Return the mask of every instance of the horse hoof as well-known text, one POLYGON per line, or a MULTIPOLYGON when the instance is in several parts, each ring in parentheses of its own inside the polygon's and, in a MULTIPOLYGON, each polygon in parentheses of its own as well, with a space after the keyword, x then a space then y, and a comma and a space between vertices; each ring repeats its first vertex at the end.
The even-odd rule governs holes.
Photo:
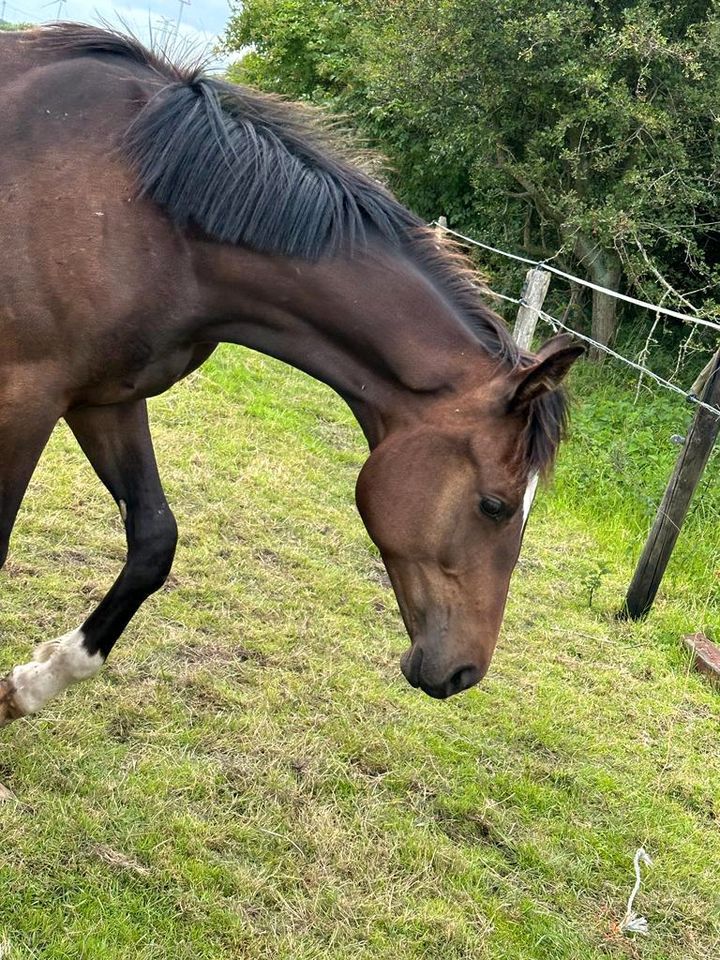
POLYGON ((15 698, 16 689, 10 674, 0 681, 0 728, 7 725, 22 715, 16 703, 15 698))

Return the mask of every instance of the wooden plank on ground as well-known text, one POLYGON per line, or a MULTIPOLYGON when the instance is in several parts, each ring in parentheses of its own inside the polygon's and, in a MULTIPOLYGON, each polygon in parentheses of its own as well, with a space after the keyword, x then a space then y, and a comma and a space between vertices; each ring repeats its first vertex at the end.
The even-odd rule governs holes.
POLYGON ((683 644, 692 652, 694 664, 698 670, 708 676, 714 684, 720 687, 720 647, 702 633, 683 636, 683 644))

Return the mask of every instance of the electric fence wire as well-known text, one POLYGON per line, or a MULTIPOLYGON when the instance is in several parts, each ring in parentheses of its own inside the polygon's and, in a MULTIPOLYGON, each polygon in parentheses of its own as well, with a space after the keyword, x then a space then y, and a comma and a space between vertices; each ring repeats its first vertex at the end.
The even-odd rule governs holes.
POLYGON ((495 291, 488 287, 486 291, 491 296, 516 305, 536 310, 539 317, 556 331, 561 329, 578 339, 604 352, 613 358, 627 365, 653 380, 659 385, 681 396, 687 401, 695 404, 720 417, 720 409, 704 402, 695 395, 690 393, 641 364, 627 358, 606 345, 602 344, 590 337, 577 331, 560 320, 541 309, 534 307, 523 299, 509 296, 495 291))
POLYGON ((684 322, 704 326, 720 332, 720 324, 698 317, 692 317, 664 307, 640 300, 625 294, 604 287, 561 270, 547 261, 538 261, 505 251, 460 233, 435 220, 431 225, 440 229, 465 242, 501 256, 545 270, 572 282, 606 295, 652 311, 657 314, 662 314, 684 322))
MULTIPOLYGON (((720 409, 703 401, 694 394, 690 393, 641 364, 626 357, 611 348, 576 330, 544 311, 527 303, 522 297, 516 298, 488 288, 486 290, 488 294, 500 300, 538 311, 538 317, 548 324, 556 331, 560 329, 625 364, 651 379, 660 386, 683 397, 687 401, 695 404, 720 418, 720 409)), ((550 264, 513 254, 461 234, 436 221, 432 225, 466 242, 503 256, 556 274, 564 278, 642 307, 692 323, 697 323, 720 331, 720 325, 698 318, 694 318, 603 288, 554 268, 550 264)))

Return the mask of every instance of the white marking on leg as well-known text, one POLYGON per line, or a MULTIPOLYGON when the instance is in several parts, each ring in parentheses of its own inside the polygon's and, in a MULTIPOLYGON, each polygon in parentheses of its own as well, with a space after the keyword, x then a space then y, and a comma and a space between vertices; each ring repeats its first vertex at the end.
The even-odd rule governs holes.
POLYGON ((539 480, 539 474, 535 472, 529 479, 523 501, 523 526, 526 525, 535 497, 539 480))
POLYGON ((81 629, 77 629, 60 638, 38 645, 32 662, 15 667, 8 678, 14 687, 13 697, 16 705, 23 715, 35 713, 50 700, 72 684, 93 676, 100 670, 104 661, 101 653, 90 655, 83 644, 84 634, 81 629))
POLYGON ((127 522, 128 511, 127 510, 127 505, 125 501, 121 499, 118 503, 120 513, 123 523, 127 522))

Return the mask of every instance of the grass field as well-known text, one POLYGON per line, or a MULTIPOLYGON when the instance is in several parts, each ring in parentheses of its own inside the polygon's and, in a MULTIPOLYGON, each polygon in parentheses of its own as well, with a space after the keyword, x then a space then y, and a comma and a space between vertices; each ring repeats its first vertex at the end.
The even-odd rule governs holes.
MULTIPOLYGON (((645 397, 633 407, 631 391, 585 371, 576 380, 575 433, 560 462, 554 487, 540 495, 513 584, 501 645, 483 687, 442 704, 408 688, 396 665, 406 642, 388 583, 353 507, 354 481, 364 454, 362 438, 341 403, 322 387, 270 361, 228 347, 175 391, 151 404, 159 459, 182 535, 171 583, 144 607, 99 679, 70 691, 43 714, 0 732, 0 778, 18 798, 0 805, 0 958, 206 960, 210 958, 548 960, 635 957, 645 960, 710 960, 720 955, 720 696, 691 670, 678 637, 697 628, 720 634, 720 485, 717 454, 652 618, 638 626, 612 619, 677 448, 667 438, 683 431, 688 413, 673 399, 645 397), (648 937, 627 938, 616 929, 633 882, 632 857, 642 843, 654 858, 635 905, 651 925, 648 937)), ((57 431, 30 490, 1 583, 2 670, 28 658, 32 645, 75 627, 109 584, 123 559, 123 531, 113 506, 63 428, 57 431)))

